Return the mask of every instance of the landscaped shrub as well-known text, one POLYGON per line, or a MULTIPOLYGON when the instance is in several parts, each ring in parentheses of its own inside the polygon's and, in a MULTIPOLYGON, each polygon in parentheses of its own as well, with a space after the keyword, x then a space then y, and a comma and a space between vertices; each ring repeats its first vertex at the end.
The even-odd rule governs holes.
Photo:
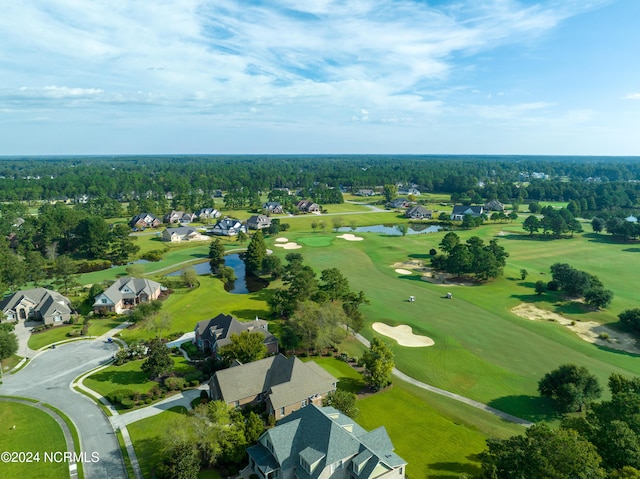
POLYGON ((554 280, 552 280, 547 283, 547 289, 550 291, 558 291, 560 286, 558 282, 554 280))
POLYGON ((184 377, 185 381, 186 381, 190 383, 194 381, 198 382, 197 383, 196 385, 200 384, 204 376, 202 372, 200 371, 192 371, 194 372, 187 373, 184 377))
POLYGON ((184 378, 178 377, 169 377, 165 378, 164 383, 165 387, 170 390, 180 390, 184 389, 186 382, 184 378))
POLYGON ((209 400, 209 395, 207 391, 205 390, 201 390, 200 395, 200 399, 203 400, 209 400))
POLYGON ((113 391, 106 396, 109 401, 114 404, 122 403, 123 399, 131 399, 135 393, 131 390, 125 389, 122 389, 113 391))
POLYGON ((129 398, 123 398, 120 402, 121 406, 125 409, 130 409, 134 407, 135 405, 135 401, 129 398))

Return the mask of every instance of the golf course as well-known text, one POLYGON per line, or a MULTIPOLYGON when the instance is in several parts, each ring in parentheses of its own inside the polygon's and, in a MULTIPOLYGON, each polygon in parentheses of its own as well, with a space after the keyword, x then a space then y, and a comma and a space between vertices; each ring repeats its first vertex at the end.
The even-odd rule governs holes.
MULTIPOLYGON (((591 233, 588 223, 584 224, 585 233, 558 239, 529 234, 522 228, 523 215, 515 222, 489 223, 470 230, 455 230, 462 241, 476 235, 486 243, 495 238, 509 255, 503 276, 481 284, 435 275, 430 268, 430 249, 437 249, 446 232, 393 236, 370 233, 345 234, 332 231, 328 217, 326 229, 311 228, 311 216, 286 219, 292 226, 286 233, 265 236, 265 245, 283 260, 289 252, 283 245, 296 245, 295 249, 316 272, 337 267, 348 279, 352 290, 363 291, 371 303, 362 307, 365 323, 361 333, 366 339, 381 338, 393 349, 397 369, 419 381, 475 400, 529 421, 558 422, 558 411, 550 399, 540 397, 536 388, 541 377, 561 364, 572 363, 588 368, 604 386, 611 372, 631 376, 640 374, 640 365, 634 341, 617 328, 617 315, 623 310, 636 307, 633 277, 640 264, 639 248, 627 243, 615 243, 608 235, 591 233), (556 292, 535 293, 534 282, 551 280, 550 265, 561 262, 596 275, 616 296, 606 310, 596 310, 556 292), (393 339, 394 334, 402 335, 400 342, 393 339)), ((484 449, 484 441, 490 437, 506 438, 525 429, 468 406, 395 380, 390 389, 358 400, 360 424, 370 429, 384 424, 396 446, 396 452, 410 461, 407 470, 410 477, 456 477, 461 473, 479 473, 476 455, 484 449), (416 451, 414 436, 424 436, 425 448, 416 451)), ((245 320, 269 317, 267 300, 282 281, 273 281, 266 289, 250 294, 229 294, 218 279, 201 275, 198 287, 175 290, 162 305, 172 318, 169 334, 191 332, 196 322, 224 312, 245 320)), ((162 281, 163 275, 187 262, 206 260, 207 245, 196 244, 168 251, 162 262, 143 264, 148 277, 162 281)), ((387 223, 401 221, 396 213, 373 213, 348 216, 359 226, 385 219, 387 223)), ((338 377, 348 390, 361 380, 336 370, 335 363, 319 363, 338 377)), ((146 339, 154 334, 140 327, 123 331, 121 338, 127 341, 146 339)), ((362 353, 364 347, 351 340, 337 348, 355 357, 362 353)), ((279 320, 271 320, 270 330, 278 335, 279 320)), ((224 244, 228 251, 242 246, 230 240, 224 244)), ((154 237, 139 238, 143 242, 156 242, 154 237)), ((93 277, 86 274, 81 280, 85 284, 93 277)))

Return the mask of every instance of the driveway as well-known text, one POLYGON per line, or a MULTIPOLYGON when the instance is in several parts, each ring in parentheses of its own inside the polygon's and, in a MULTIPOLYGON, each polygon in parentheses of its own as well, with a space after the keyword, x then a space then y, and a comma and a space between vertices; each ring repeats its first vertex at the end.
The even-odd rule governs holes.
POLYGON ((108 361, 118 348, 117 344, 104 342, 100 340, 83 340, 60 345, 55 349, 46 350, 34 357, 28 365, 15 375, 5 375, 0 390, 0 395, 27 397, 39 400, 52 405, 61 410, 72 420, 78 430, 82 451, 90 457, 92 452, 99 453, 99 461, 94 463, 88 462, 83 464, 85 477, 93 479, 118 479, 127 477, 116 436, 107 417, 93 401, 69 388, 72 381, 80 375, 108 361))
POLYGON ((36 352, 28 347, 28 341, 31 335, 32 329, 36 326, 42 325, 42 322, 30 321, 18 321, 15 326, 14 332, 17 336, 19 345, 17 353, 20 356, 24 358, 29 358, 35 356, 36 352))

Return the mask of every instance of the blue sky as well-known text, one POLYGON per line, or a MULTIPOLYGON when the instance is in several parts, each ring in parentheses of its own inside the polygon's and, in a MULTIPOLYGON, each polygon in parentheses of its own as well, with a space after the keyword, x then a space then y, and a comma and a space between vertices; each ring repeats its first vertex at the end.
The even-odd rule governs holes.
POLYGON ((550 0, 540 1, 484 0, 433 1, 423 0, 214 0, 32 0, 4 3, 0 17, 0 155, 192 153, 275 153, 529 154, 640 155, 640 28, 640 0, 550 0))

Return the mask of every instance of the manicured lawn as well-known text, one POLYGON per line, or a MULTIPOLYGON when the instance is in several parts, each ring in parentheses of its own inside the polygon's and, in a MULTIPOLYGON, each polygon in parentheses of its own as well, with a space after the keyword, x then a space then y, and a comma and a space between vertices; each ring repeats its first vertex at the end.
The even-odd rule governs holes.
MULTIPOLYGON (((241 320, 253 320, 257 316, 264 317, 268 309, 266 298, 271 294, 269 290, 263 290, 259 292, 247 294, 232 294, 225 291, 221 281, 208 275, 203 275, 199 277, 200 286, 190 290, 181 290, 170 295, 163 304, 162 310, 168 312, 172 318, 171 329, 166 334, 192 331, 198 321, 212 318, 221 313, 230 314, 241 320)), ((154 334, 139 327, 134 329, 122 331, 121 337, 128 342, 133 340, 150 338, 154 334)))
POLYGON ((0 464, 0 476, 7 478, 37 478, 48 479, 69 478, 68 463, 44 462, 44 452, 66 451, 66 445, 62 430, 53 418, 43 411, 24 404, 0 401, 0 451, 8 451, 40 453, 40 461, 28 463, 13 462, 0 464))
POLYGON ((311 236, 299 238, 296 240, 306 246, 315 247, 323 247, 330 246, 334 239, 334 237, 330 236, 320 235, 315 236, 311 236))
MULTIPOLYGON (((90 388, 105 397, 112 392, 118 390, 125 389, 144 394, 148 392, 159 383, 155 381, 150 381, 146 373, 141 370, 141 366, 144 360, 137 360, 128 362, 121 366, 110 366, 87 377, 84 381, 84 385, 90 388)), ((184 357, 172 355, 174 363, 174 371, 181 373, 186 373, 196 369, 187 363, 184 357)))
MULTIPOLYGON (((415 259, 428 259, 429 248, 437 247, 444 233, 388 238, 373 234, 361 234, 365 239, 359 242, 334 241, 330 248, 302 248, 303 257, 317 270, 338 266, 348 278, 353 289, 365 291, 372 304, 362 308, 367 322, 363 334, 373 338, 371 322, 382 321, 390 325, 409 324, 416 333, 434 338, 436 345, 429 348, 404 348, 389 340, 398 367, 406 373, 431 384, 469 396, 515 414, 534 419, 547 417, 549 405, 538 397, 537 382, 545 373, 564 363, 571 362, 585 366, 596 374, 604 385, 612 371, 628 375, 640 373, 640 364, 636 357, 599 348, 580 339, 565 328, 553 323, 528 321, 514 315, 509 310, 523 301, 541 300, 532 293, 533 281, 519 281, 519 269, 526 268, 532 277, 549 277, 548 268, 553 262, 562 261, 597 275, 617 294, 610 311, 579 314, 577 308, 568 308, 568 316, 577 319, 598 319, 603 322, 614 321, 619 310, 631 305, 635 296, 634 284, 628 280, 640 266, 640 257, 624 251, 630 247, 602 241, 590 234, 557 241, 529 241, 518 223, 504 223, 459 233, 463 240, 475 234, 486 240, 496 237, 510 254, 504 277, 485 285, 471 287, 434 285, 421 281, 417 275, 404 277, 393 272, 392 263, 415 259), (442 299, 448 290, 454 293, 454 301, 442 299), (415 304, 405 301, 409 295, 417 296, 415 304)), ((538 305, 552 310, 566 307, 545 302, 546 295, 538 305)))
POLYGON ((19 363, 22 358, 22 357, 14 354, 8 358, 5 359, 1 361, 1 365, 2 369, 3 372, 8 371, 14 368, 19 363))
POLYGON ((127 426, 142 472, 143 477, 147 478, 151 478, 154 467, 163 459, 163 455, 166 445, 164 439, 172 436, 176 430, 180 428, 181 421, 186 413, 186 408, 178 406, 170 409, 155 416, 132 423, 127 426))
POLYGON ((487 437, 496 437, 505 438, 525 431, 522 427, 507 423, 487 413, 446 398, 436 397, 432 394, 396 380, 391 388, 358 401, 359 414, 356 421, 368 431, 381 426, 385 427, 395 447, 395 452, 408 462, 407 475, 413 479, 434 478, 457 478, 462 473, 474 475, 480 472, 476 455, 485 449, 487 437))
POLYGON ((354 393, 357 393, 361 391, 365 385, 362 375, 356 371, 347 363, 331 357, 313 357, 311 359, 332 375, 338 380, 338 388, 354 393))
MULTIPOLYGON (((64 325, 54 327, 39 333, 31 334, 27 345, 32 349, 36 350, 56 342, 76 338, 81 338, 81 336, 76 336, 70 337, 66 334, 70 332, 81 331, 84 325, 80 324, 64 325)), ((88 336, 99 336, 119 325, 122 321, 111 319, 103 319, 93 318, 90 322, 90 326, 88 332, 88 336)))

